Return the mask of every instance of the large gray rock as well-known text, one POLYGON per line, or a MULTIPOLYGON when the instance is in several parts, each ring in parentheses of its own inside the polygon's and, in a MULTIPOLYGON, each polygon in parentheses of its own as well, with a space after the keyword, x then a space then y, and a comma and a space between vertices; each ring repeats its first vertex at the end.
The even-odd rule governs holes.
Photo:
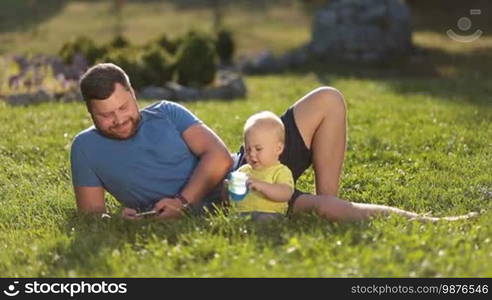
POLYGON ((228 100, 240 98, 245 98, 247 91, 246 86, 242 78, 239 73, 232 71, 224 70, 220 70, 217 75, 216 83, 211 87, 200 89, 179 85, 178 83, 172 82, 167 83, 164 88, 172 93, 167 99, 179 101, 190 101, 210 99, 219 99, 228 100))
POLYGON ((225 71, 220 71, 218 75, 217 86, 202 90, 201 93, 201 98, 208 99, 220 99, 229 100, 239 98, 245 98, 247 91, 246 86, 242 78, 239 74, 235 72, 225 71))
POLYGON ((411 36, 411 14, 403 0, 331 0, 327 5, 316 13, 314 20, 312 32, 312 39, 309 45, 310 52, 320 58, 339 58, 351 61, 362 62, 370 62, 381 61, 391 56, 408 54, 412 51, 411 36))
POLYGON ((292 68, 296 68, 301 66, 308 62, 310 58, 309 47, 307 46, 303 46, 291 50, 277 58, 271 51, 264 51, 255 57, 243 59, 239 65, 240 70, 244 73, 253 75, 258 74, 269 74, 282 72, 292 68))
POLYGON ((266 50, 253 57, 240 62, 240 67, 241 71, 247 74, 263 74, 276 73, 282 71, 284 66, 282 65, 280 60, 270 51, 266 50))

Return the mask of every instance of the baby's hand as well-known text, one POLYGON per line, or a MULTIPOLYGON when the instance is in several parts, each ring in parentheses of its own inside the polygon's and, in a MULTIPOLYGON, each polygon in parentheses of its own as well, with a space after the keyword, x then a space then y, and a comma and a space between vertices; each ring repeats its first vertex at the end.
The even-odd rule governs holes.
POLYGON ((248 189, 256 191, 261 192, 261 188, 262 182, 258 180, 251 178, 250 177, 247 181, 247 185, 248 189))

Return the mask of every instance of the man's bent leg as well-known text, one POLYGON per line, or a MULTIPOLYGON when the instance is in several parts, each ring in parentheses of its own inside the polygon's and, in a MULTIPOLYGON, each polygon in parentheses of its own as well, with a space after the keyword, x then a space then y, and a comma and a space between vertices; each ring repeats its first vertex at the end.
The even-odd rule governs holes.
POLYGON ((337 195, 339 186, 339 181, 343 163, 346 146, 346 108, 344 99, 342 94, 334 88, 326 87, 321 87, 309 93, 294 104, 294 118, 297 126, 306 145, 312 152, 312 159, 315 175, 316 193, 319 195, 337 195))

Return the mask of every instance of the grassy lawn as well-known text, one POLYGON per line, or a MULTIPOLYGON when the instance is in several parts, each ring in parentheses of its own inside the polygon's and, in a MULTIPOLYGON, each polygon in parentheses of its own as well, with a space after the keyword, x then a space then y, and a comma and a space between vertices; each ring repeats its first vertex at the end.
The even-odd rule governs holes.
MULTIPOLYGON (((62 104, 51 103, 28 107, 10 107, 2 103, 0 107, 0 156, 2 161, 0 175, 0 227, 0 244, 4 247, 0 254, 0 273, 4 276, 492 276, 492 244, 492 179, 491 172, 492 110, 490 106, 420 93, 406 95, 394 90, 390 83, 378 80, 334 77, 331 83, 345 93, 349 109, 349 142, 340 196, 355 201, 394 205, 403 208, 442 216, 484 210, 484 214, 472 221, 434 224, 423 224, 394 217, 353 224, 333 224, 308 215, 264 225, 219 216, 202 219, 185 219, 175 223, 127 222, 114 216, 111 220, 92 220, 77 217, 71 188, 68 158, 71 139, 77 132, 90 124, 82 103, 62 104)), ((308 90, 320 84, 316 75, 287 75, 248 78, 250 94, 246 101, 193 103, 188 106, 221 136, 232 150, 240 144, 241 125, 248 115, 261 109, 270 109, 278 113, 308 90)), ((307 172, 298 183, 303 189, 313 190, 312 172, 307 172)), ((418 79, 400 79, 397 84, 410 87, 420 83, 418 79)), ((120 206, 110 198, 110 212, 117 214, 120 206)))
MULTIPOLYGON (((185 104, 222 137, 232 152, 241 144, 241 128, 248 115, 265 108, 279 113, 310 90, 321 85, 335 86, 344 93, 348 106, 349 140, 339 196, 353 201, 384 204, 438 216, 462 214, 471 211, 482 211, 477 219, 450 223, 445 222, 432 224, 407 221, 399 217, 378 218, 365 222, 345 224, 330 223, 310 214, 263 224, 221 215, 204 218, 187 218, 174 222, 128 222, 118 217, 120 206, 111 196, 107 196, 111 219, 94 219, 77 216, 70 177, 69 153, 72 137, 92 124, 82 103, 48 103, 25 107, 12 107, 0 101, 0 270, 2 277, 141 276, 243 276, 247 277, 292 276, 338 277, 351 276, 398 277, 415 276, 492 277, 492 79, 490 75, 492 39, 488 34, 472 45, 452 43, 443 33, 421 29, 415 33, 414 41, 427 49, 427 54, 418 61, 376 68, 333 65, 310 67, 294 72, 268 76, 246 78, 249 93, 246 99, 229 102, 211 101, 185 104)), ((73 11, 89 4, 70 2, 61 13, 43 22, 39 29, 60 27, 60 37, 66 37, 62 31, 68 20, 76 15, 73 11)), ((278 35, 279 43, 273 37, 266 46, 275 45, 281 50, 308 38, 308 32, 298 27, 298 37, 287 41, 288 32, 278 35)), ((26 39, 27 31, 12 31, 0 33, 0 46, 6 37, 14 41, 26 39)), ((47 29, 46 42, 33 39, 29 47, 45 47, 48 52, 56 37, 47 29)), ((301 177, 298 186, 307 191, 314 190, 312 171, 301 177)), ((259 36, 252 34, 254 43, 240 50, 246 52, 262 47, 259 36)), ((262 34, 282 31, 274 24, 262 34)), ((142 99, 141 107, 153 102, 142 99)))

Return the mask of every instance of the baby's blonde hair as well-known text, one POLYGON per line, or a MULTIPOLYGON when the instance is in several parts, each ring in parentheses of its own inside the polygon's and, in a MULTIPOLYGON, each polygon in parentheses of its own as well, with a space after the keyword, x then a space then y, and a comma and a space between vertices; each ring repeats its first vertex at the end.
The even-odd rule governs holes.
POLYGON ((277 137, 279 141, 283 144, 285 143, 285 131, 283 123, 281 119, 271 111, 262 111, 257 113, 256 113, 249 117, 245 123, 243 132, 245 136, 248 131, 254 128, 261 127, 263 129, 272 130, 277 137))

